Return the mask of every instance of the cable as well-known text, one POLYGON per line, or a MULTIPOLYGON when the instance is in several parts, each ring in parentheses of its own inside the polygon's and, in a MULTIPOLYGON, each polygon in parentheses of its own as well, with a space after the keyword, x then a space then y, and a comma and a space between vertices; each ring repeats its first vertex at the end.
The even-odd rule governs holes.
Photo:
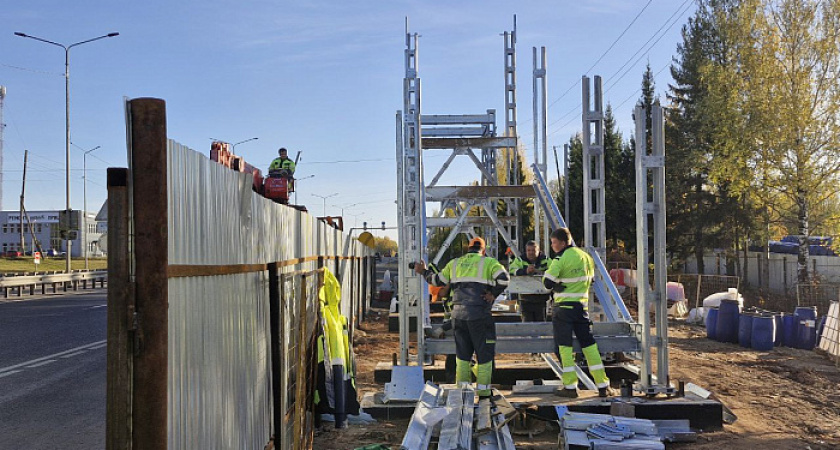
POLYGON ((0 62, 0 66, 18 70, 35 73, 50 75, 54 75, 64 77, 65 75, 64 73, 60 73, 44 71, 15 66, 1 63, 0 62))
MULTIPOLYGON (((653 1, 649 0, 622 32, 614 41, 607 50, 603 52, 600 56, 585 73, 589 73, 607 54, 617 43, 653 1)), ((582 81, 579 79, 574 83, 559 97, 550 104, 549 103, 548 109, 549 109, 563 98, 582 81)))
POLYGON ((605 80, 611 84, 605 91, 605 94, 607 92, 631 70, 638 62, 643 57, 658 43, 673 26, 691 6, 689 3, 693 2, 693 0, 685 0, 655 33, 613 74, 605 80), (617 79, 613 80, 613 78, 627 66, 648 44, 652 40, 662 31, 670 21, 670 26, 653 42, 644 54, 617 79), (686 4, 690 5, 683 10, 683 8, 686 4))
POLYGON ((389 161, 393 161, 393 158, 384 158, 380 159, 371 159, 349 160, 325 161, 305 161, 305 164, 327 164, 350 163, 373 162, 389 161))
MULTIPOLYGON (((685 0, 652 36, 609 78, 605 80, 613 83, 603 92, 606 93, 636 65, 667 33, 663 33, 657 38, 656 37, 668 25, 666 32, 671 29, 676 22, 685 14, 691 6, 690 3, 694 0, 685 0), (613 81, 612 78, 627 66, 646 46, 647 48, 644 54, 617 79, 613 81), (655 38, 657 39, 648 48, 648 44, 655 38)), ((575 107, 548 126, 550 127, 572 114, 580 110, 580 105, 575 107)), ((577 119, 575 116, 546 136, 553 136, 577 119)), ((637 91, 634 91, 632 95, 635 95, 637 91)))

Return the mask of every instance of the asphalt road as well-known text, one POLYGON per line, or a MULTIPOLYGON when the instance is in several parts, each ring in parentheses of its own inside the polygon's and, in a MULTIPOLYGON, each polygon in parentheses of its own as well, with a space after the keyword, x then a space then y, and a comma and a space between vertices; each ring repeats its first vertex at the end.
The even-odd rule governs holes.
POLYGON ((0 300, 0 449, 101 449, 105 448, 106 338, 106 290, 99 289, 88 293, 15 299, 11 301, 0 300))

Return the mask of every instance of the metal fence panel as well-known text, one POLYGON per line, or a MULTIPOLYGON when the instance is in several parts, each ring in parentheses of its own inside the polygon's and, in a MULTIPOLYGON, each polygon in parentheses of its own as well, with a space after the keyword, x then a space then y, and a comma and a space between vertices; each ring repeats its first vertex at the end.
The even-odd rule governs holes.
POLYGON ((349 315, 354 310, 360 288, 352 274, 351 260, 335 258, 369 256, 369 252, 353 239, 300 211, 276 204, 252 193, 252 176, 233 171, 171 140, 168 147, 168 213, 169 221, 168 264, 190 266, 257 265, 273 262, 286 262, 281 269, 281 385, 273 388, 281 390, 282 429, 272 430, 272 402, 268 276, 266 270, 226 275, 169 278, 169 448, 263 448, 274 430, 279 448, 304 448, 311 442, 312 414, 305 409, 311 402, 311 374, 312 344, 317 327, 319 275, 302 280, 305 272, 319 274, 317 257, 337 260, 342 288, 342 312, 349 315))

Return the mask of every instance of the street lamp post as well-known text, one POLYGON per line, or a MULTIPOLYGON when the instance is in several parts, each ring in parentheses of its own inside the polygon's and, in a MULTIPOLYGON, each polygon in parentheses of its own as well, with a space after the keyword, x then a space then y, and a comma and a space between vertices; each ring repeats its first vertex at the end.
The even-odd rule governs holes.
POLYGON ((84 152, 83 157, 83 210, 81 218, 81 225, 83 228, 83 232, 82 245, 84 246, 85 270, 89 270, 89 260, 88 255, 89 249, 89 245, 87 237, 87 230, 88 226, 87 221, 86 185, 86 158, 88 154, 100 148, 102 146, 97 146, 84 152))
POLYGON ((356 204, 347 205, 343 206, 335 205, 331 205, 334 207, 340 208, 342 218, 344 215, 344 209, 348 209, 358 205, 360 203, 356 203, 356 204))
POLYGON ((323 199, 324 204, 323 205, 323 216, 326 217, 326 199, 333 197, 338 195, 338 193, 334 193, 326 196, 322 196, 314 193, 312 195, 323 199))
POLYGON ((295 204, 298 204, 297 198, 298 192, 298 183, 303 180, 312 178, 316 175, 312 174, 305 177, 299 178, 295 178, 294 181, 295 184, 294 188, 295 188, 294 192, 295 196, 295 204))
POLYGON ((226 141, 214 138, 209 138, 215 141, 217 141, 227 143, 231 145, 231 153, 235 155, 235 147, 240 144, 252 141, 258 139, 258 137, 254 137, 241 141, 232 144, 226 141))
MULTIPOLYGON (((66 199, 65 212, 67 221, 71 222, 70 216, 71 212, 70 201, 70 122, 69 105, 70 101, 69 92, 69 52, 71 48, 102 39, 118 36, 119 32, 114 32, 101 36, 67 45, 58 43, 41 38, 25 34, 21 32, 15 32, 14 34, 19 37, 28 38, 60 47, 65 50, 65 123, 66 151, 66 199)), ((66 254, 66 272, 71 272, 71 244, 69 230, 65 238, 66 254)))

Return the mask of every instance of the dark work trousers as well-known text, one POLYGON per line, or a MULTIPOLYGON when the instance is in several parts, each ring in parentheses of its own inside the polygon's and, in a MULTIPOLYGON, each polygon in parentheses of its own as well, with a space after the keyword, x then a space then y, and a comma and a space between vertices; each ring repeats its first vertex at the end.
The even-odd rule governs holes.
POLYGON ((596 343, 591 330, 592 323, 582 303, 577 301, 573 302, 554 303, 553 308, 552 322, 555 346, 555 353, 560 346, 572 347, 573 343, 573 332, 582 349, 596 343))
POLYGON ((537 301, 519 300, 522 322, 546 322, 546 305, 545 301, 537 301))
POLYGON ((496 331, 495 326, 495 322, 492 316, 488 314, 486 317, 475 320, 469 320, 453 319, 455 344, 456 344, 456 357, 463 361, 471 361, 473 353, 475 353, 478 365, 493 361, 495 353, 496 331))

